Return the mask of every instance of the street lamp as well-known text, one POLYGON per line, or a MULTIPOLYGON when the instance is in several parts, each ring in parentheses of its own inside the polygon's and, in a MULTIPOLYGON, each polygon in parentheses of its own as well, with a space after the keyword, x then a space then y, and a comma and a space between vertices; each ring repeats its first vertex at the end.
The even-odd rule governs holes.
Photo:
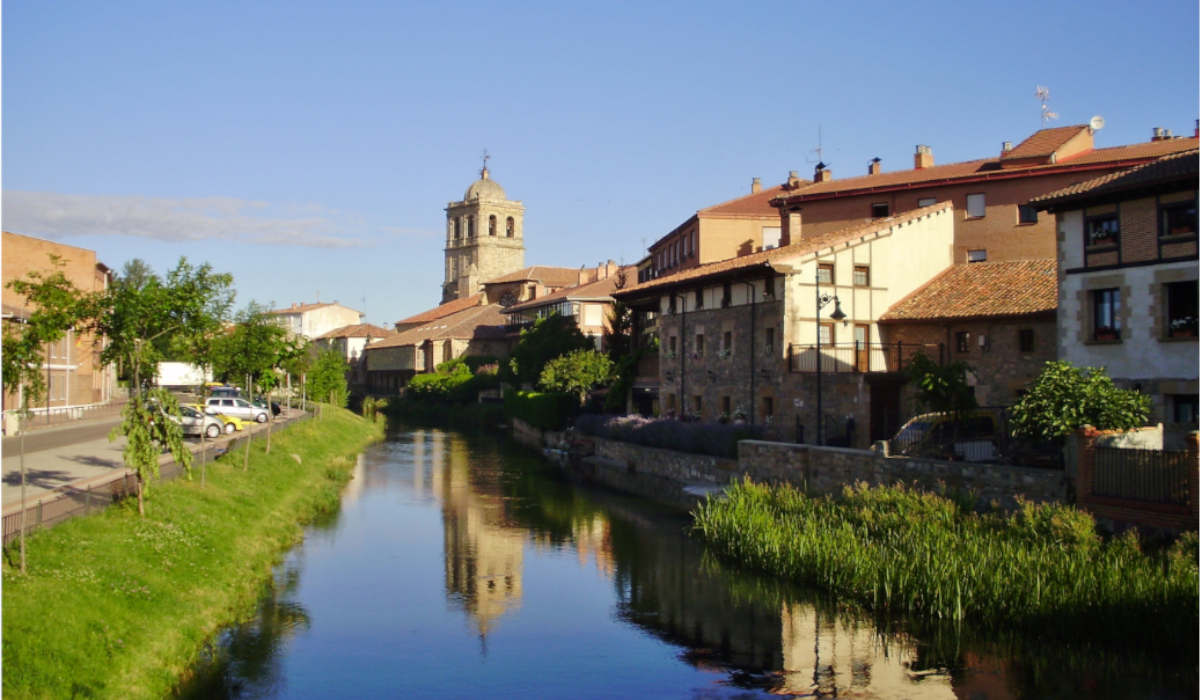
POLYGON ((830 318, 835 321, 843 321, 846 317, 840 306, 840 301, 837 296, 828 294, 822 295, 820 289, 820 265, 817 263, 816 276, 816 300, 815 313, 816 335, 816 422, 817 445, 824 445, 824 438, 822 408, 822 375, 820 333, 820 317, 821 309, 833 302, 835 306, 830 318))

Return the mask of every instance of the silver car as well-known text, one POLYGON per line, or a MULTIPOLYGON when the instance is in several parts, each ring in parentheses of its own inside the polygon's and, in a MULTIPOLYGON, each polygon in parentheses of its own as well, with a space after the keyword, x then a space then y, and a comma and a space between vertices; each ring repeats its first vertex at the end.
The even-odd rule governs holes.
POLYGON ((180 406, 180 417, 178 421, 181 425, 183 434, 187 436, 198 436, 202 434, 209 438, 217 438, 223 431, 223 426, 220 420, 210 415, 202 414, 198 411, 188 406, 180 406))
POLYGON ((219 413, 261 423, 267 422, 269 416, 267 410, 253 405, 245 399, 224 397, 209 397, 206 402, 206 412, 210 414, 219 413))

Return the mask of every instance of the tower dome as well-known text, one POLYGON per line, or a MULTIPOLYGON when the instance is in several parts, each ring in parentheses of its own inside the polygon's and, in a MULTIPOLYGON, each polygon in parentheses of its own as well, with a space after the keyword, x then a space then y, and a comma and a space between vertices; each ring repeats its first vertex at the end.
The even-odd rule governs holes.
POLYGON ((505 190, 495 181, 490 178, 490 174, 485 165, 480 172, 480 179, 471 184, 466 191, 464 197, 464 201, 476 200, 480 199, 489 200, 507 200, 505 190))

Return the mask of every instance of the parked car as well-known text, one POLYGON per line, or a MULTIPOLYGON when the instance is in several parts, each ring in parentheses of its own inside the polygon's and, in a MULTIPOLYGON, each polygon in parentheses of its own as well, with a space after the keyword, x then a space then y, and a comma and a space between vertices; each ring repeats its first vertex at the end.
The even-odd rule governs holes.
MULTIPOLYGON (((183 404, 180 408, 180 416, 178 420, 181 425, 183 434, 187 436, 197 436, 203 435, 209 438, 216 438, 223 432, 224 426, 220 419, 201 411, 194 407, 183 404)), ((176 420, 172 415, 171 420, 176 420)))
POLYGON ((890 441, 890 453, 898 455, 930 457, 971 461, 991 461, 997 459, 1004 434, 997 412, 986 409, 976 409, 967 412, 956 425, 955 418, 951 413, 939 412, 920 414, 907 421, 890 441))
POLYGON ((240 418, 222 413, 210 413, 206 407, 198 404, 186 404, 186 406, 215 418, 222 424, 223 432, 227 433, 231 433, 245 429, 245 422, 240 418))
POLYGON ((239 387, 226 385, 222 385, 220 386, 210 387, 208 394, 210 398, 237 398, 241 397, 241 391, 239 387))
POLYGON ((261 423, 266 422, 269 416, 266 409, 255 406, 243 398, 211 397, 206 400, 205 409, 208 414, 222 413, 228 416, 232 416, 261 423))

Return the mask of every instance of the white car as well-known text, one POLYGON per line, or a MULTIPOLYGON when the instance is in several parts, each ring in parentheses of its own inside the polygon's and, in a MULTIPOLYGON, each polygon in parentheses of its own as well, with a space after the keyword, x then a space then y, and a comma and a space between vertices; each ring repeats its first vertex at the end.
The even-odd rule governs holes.
POLYGON ((211 414, 219 413, 240 418, 244 420, 252 420, 259 423, 265 423, 269 418, 267 410, 253 405, 248 401, 241 398, 219 397, 211 397, 206 400, 206 413, 211 414))

